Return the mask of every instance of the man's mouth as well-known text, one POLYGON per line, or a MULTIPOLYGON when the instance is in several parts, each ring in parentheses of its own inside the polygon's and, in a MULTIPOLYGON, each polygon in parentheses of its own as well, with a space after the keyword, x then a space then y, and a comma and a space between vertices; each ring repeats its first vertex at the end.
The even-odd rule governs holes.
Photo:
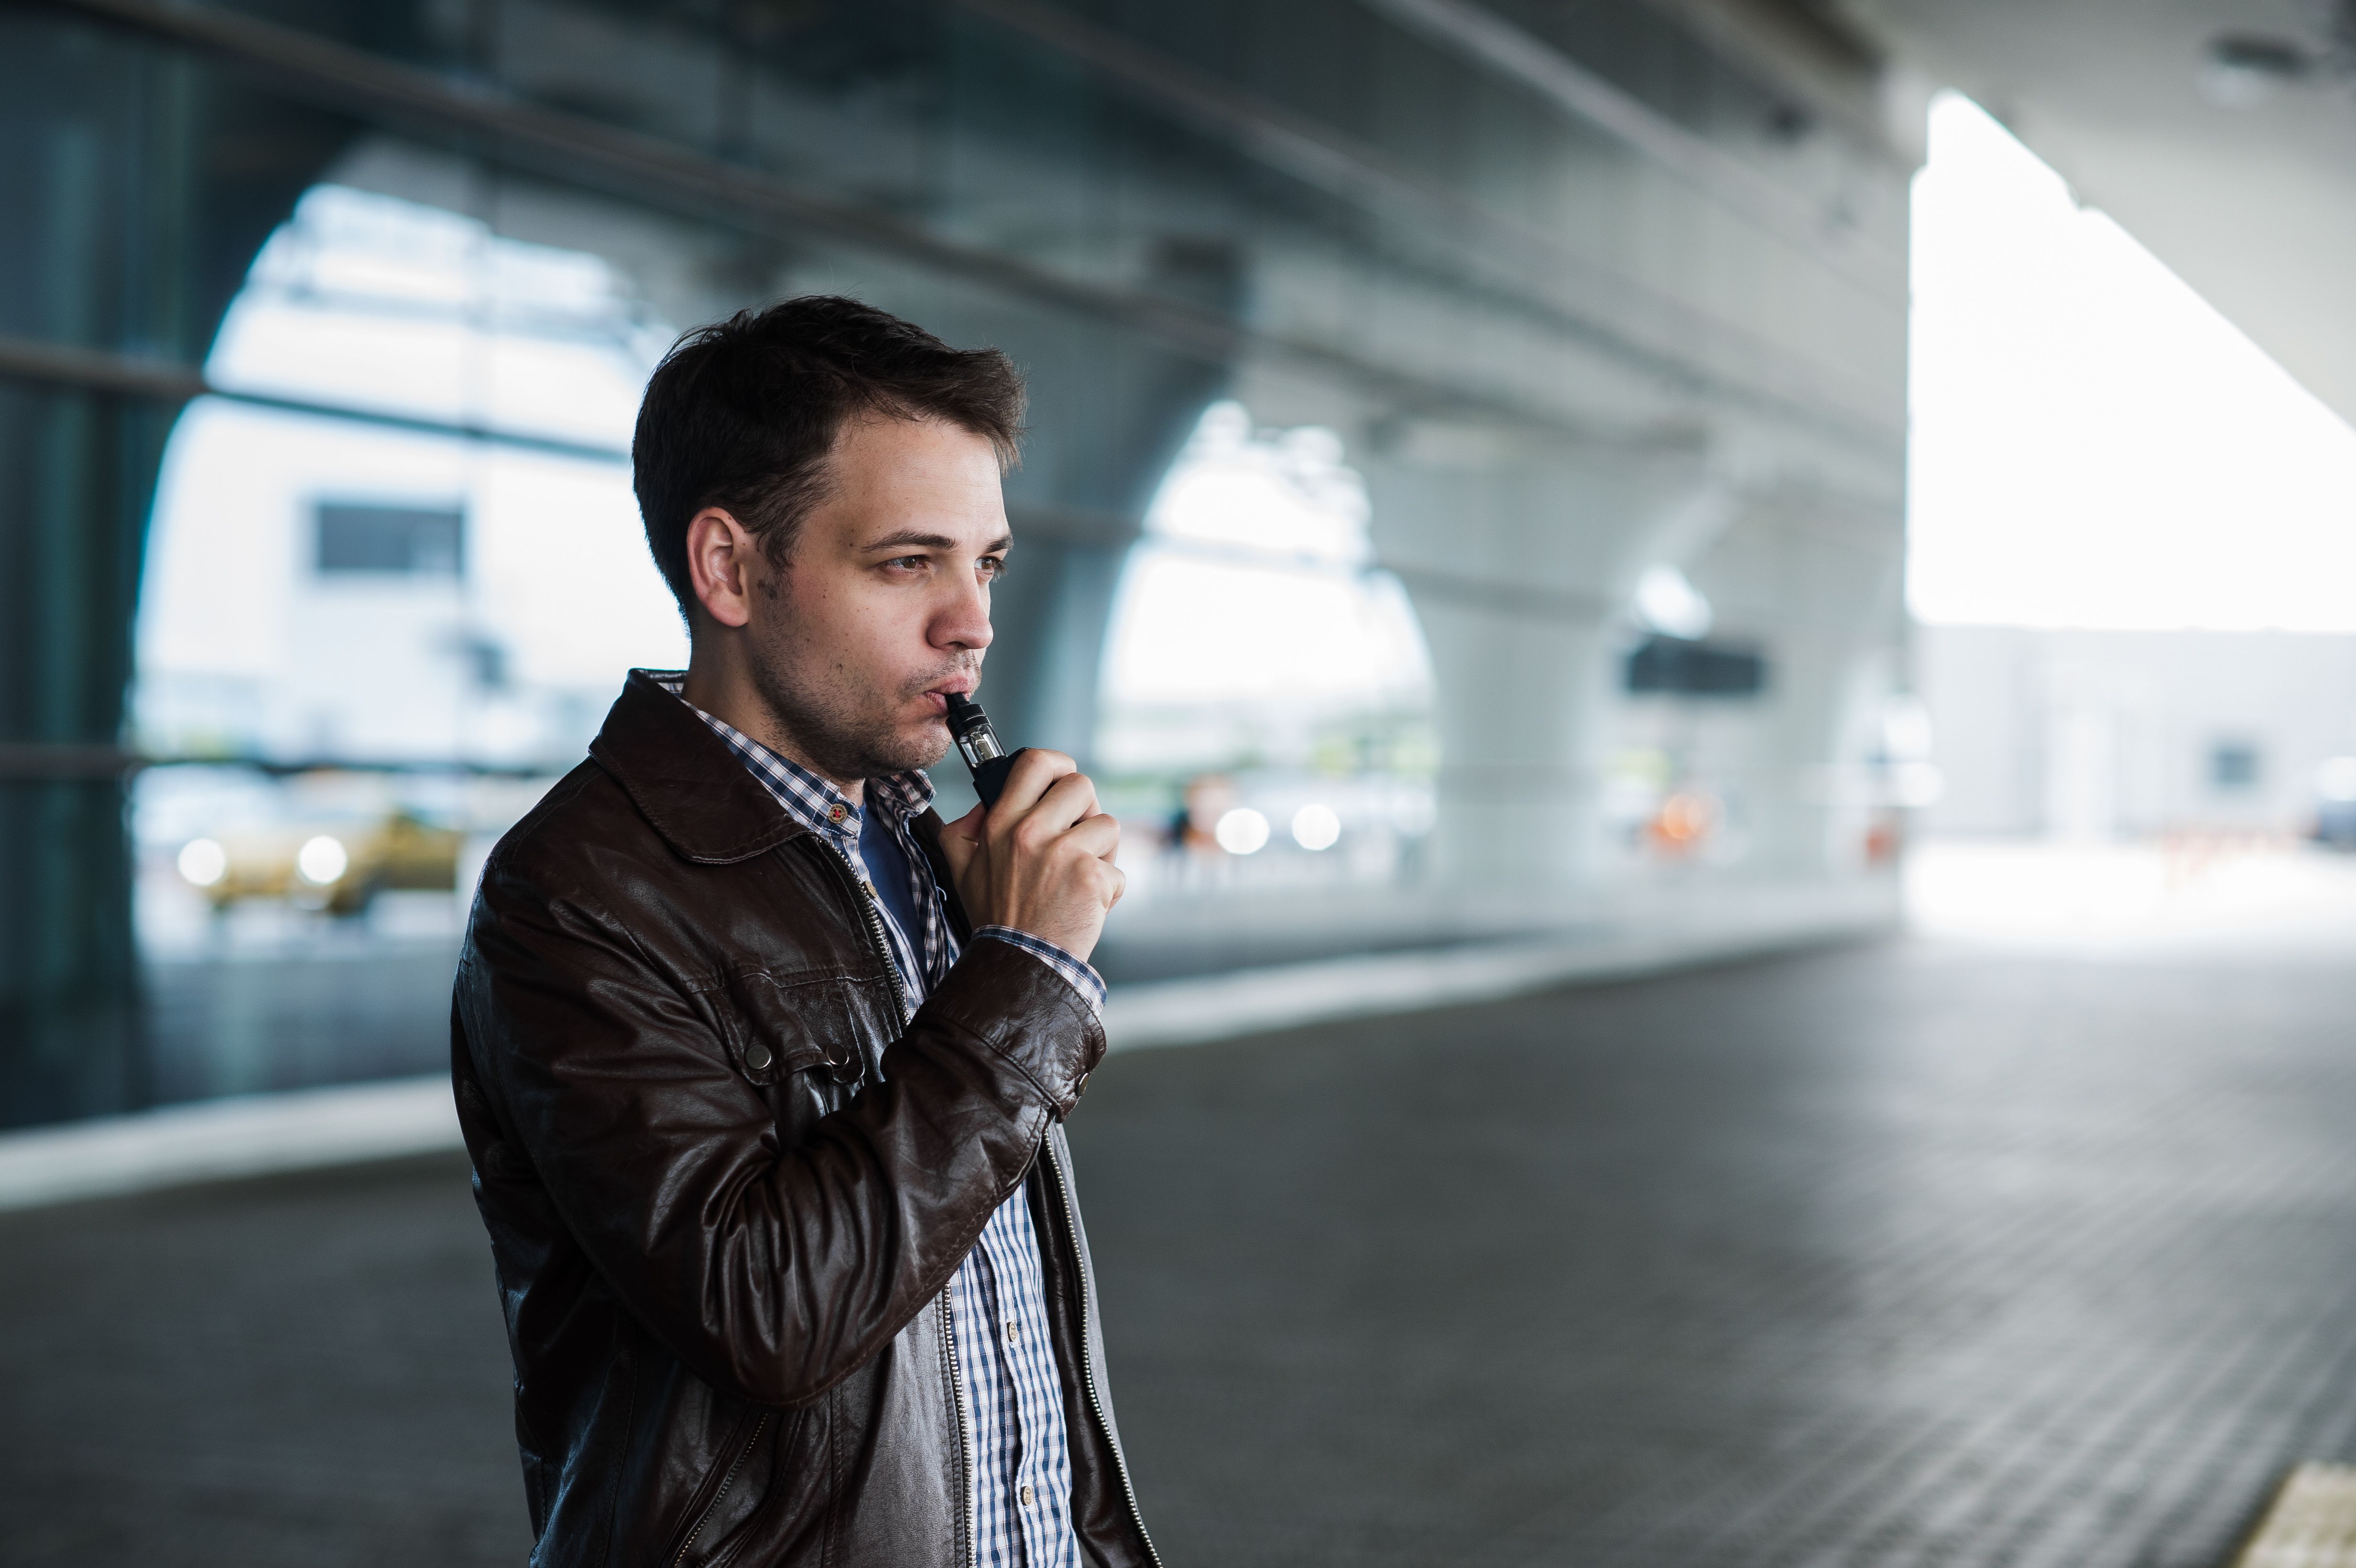
POLYGON ((944 678, 926 688, 921 695, 926 699, 928 707, 935 714, 946 714, 948 708, 947 696, 951 693, 969 696, 978 684, 978 677, 972 671, 963 671, 944 678))

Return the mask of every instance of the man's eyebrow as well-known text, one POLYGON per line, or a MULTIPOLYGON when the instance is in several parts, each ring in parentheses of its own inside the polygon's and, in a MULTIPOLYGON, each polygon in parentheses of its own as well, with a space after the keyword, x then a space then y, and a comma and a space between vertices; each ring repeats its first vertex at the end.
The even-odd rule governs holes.
MULTIPOLYGON (((907 529, 871 540, 862 550, 916 548, 953 551, 960 542, 948 536, 907 529)), ((1001 554, 1012 546, 1012 534, 1002 534, 983 547, 980 554, 1001 554)))

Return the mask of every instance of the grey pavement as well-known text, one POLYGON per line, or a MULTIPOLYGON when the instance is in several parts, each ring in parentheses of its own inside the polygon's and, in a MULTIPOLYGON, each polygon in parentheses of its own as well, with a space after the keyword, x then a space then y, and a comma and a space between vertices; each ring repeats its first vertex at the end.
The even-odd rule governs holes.
MULTIPOLYGON (((2094 963, 1897 943, 1108 1061, 1071 1128, 1103 1286, 1118 1401, 1145 1511, 1168 1563, 1429 1565, 2219 1564, 2290 1462, 2356 1455, 2356 975, 2326 961, 2094 963)), ((456 1161, 434 1158, 0 1216, 0 1563, 318 1565, 519 1563, 528 1546, 506 1413, 507 1369, 485 1249, 456 1161)))

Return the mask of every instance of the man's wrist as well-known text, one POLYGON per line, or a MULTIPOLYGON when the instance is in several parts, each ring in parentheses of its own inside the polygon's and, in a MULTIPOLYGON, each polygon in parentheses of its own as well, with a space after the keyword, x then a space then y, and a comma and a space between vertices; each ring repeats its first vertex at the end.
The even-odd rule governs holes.
POLYGON ((1080 997, 1092 1017, 1102 1019, 1107 992, 1102 977, 1089 964, 1059 945, 1031 933, 1003 924, 989 924, 974 931, 974 941, 995 940, 1016 945, 1040 958, 1080 997))

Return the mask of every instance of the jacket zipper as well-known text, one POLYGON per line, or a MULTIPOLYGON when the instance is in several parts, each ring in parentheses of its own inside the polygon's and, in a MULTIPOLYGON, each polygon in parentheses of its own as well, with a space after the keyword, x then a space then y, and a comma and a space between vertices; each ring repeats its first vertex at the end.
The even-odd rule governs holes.
POLYGON ((864 926, 876 954, 882 962, 904 1025, 912 1014, 907 996, 873 899, 866 891, 864 880, 851 862, 848 854, 830 838, 826 841, 834 859, 851 880, 851 891, 864 918, 864 926))
POLYGON ((679 1568, 713 1513, 731 1490, 735 1477, 765 1430, 770 1416, 765 1411, 756 1422, 755 1426, 727 1471, 717 1492, 699 1515, 692 1528, 671 1561, 671 1568, 679 1568))
POLYGON ((942 1321, 960 1457, 960 1517, 965 1541, 964 1561, 972 1568, 978 1564, 978 1522, 975 1517, 978 1488, 973 1474, 973 1446, 969 1439, 969 1421, 954 1331, 953 1279, 941 1294, 942 1321))
MULTIPOLYGON (((1062 1166, 1050 1140, 1041 1146, 1055 1181, 1059 1202, 1079 1285, 1081 1373, 1090 1412, 1113 1456, 1130 1516, 1155 1568, 1163 1566, 1145 1527, 1120 1446, 1104 1413, 1090 1359, 1087 1328, 1089 1319, 1087 1271, 1080 1264, 1077 1226, 1062 1166)), ((967 1488, 967 1563, 978 1563, 978 1541, 971 1520, 974 1490, 971 1477, 973 1462, 953 1328, 954 1307, 948 1298, 951 1286, 944 1289, 944 1332, 949 1350, 952 1392, 958 1420, 961 1478, 967 1488)), ((852 884, 852 891, 864 914, 870 937, 883 961, 905 1020, 909 1015, 905 994, 873 898, 868 895, 844 851, 828 841, 852 884)))
MULTIPOLYGON (((965 1556, 969 1568, 978 1563, 978 1531, 974 1516, 977 1488, 973 1475, 975 1461, 955 1337, 952 1282, 941 1295, 943 1342, 948 1352, 952 1402, 957 1421, 965 1556)), ((883 965, 904 1025, 913 1013, 874 901, 845 852, 830 839, 828 843, 837 862, 851 880, 851 891, 864 917, 864 926, 873 945, 883 965)))
POLYGON ((1130 1518, 1155 1568, 1162 1568, 1162 1561, 1143 1523, 1121 1449, 1103 1410, 1090 1360, 1088 1325, 1090 1321, 1087 1271, 1079 1246, 1076 1215, 1072 1205, 1069 1185, 1051 1137, 1042 1145, 1046 1165, 1054 1176, 1078 1286, 1080 1305, 1079 1339, 1082 1381, 1091 1413, 1113 1457, 1130 1518))

